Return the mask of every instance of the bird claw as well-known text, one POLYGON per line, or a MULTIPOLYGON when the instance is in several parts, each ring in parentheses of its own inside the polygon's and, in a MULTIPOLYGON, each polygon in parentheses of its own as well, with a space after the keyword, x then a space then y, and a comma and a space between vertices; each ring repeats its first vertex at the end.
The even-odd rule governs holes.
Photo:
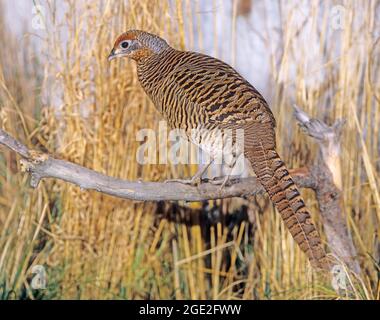
POLYGON ((202 181, 199 178, 195 179, 191 178, 193 179, 169 179, 164 181, 164 183, 178 183, 188 185, 194 186, 198 186, 200 185, 202 181))
POLYGON ((211 180, 209 180, 209 184, 210 183, 214 185, 220 185, 225 186, 228 181, 229 183, 230 177, 228 176, 223 176, 225 177, 221 177, 215 178, 211 180))
POLYGON ((233 180, 237 178, 239 178, 239 176, 228 175, 224 177, 219 177, 215 179, 211 180, 209 180, 210 183, 214 185, 220 185, 219 192, 220 192, 224 189, 227 184, 229 185, 233 184, 233 180))
POLYGON ((229 180, 229 176, 225 176, 225 177, 218 178, 211 180, 209 180, 210 183, 214 185, 220 185, 219 192, 220 193, 222 192, 226 184, 229 180))

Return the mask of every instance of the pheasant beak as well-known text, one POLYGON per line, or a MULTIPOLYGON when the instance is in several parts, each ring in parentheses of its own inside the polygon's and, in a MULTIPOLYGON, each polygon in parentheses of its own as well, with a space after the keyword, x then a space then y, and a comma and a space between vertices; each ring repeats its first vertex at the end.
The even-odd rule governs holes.
POLYGON ((110 61, 116 58, 117 56, 116 51, 115 53, 115 49, 112 49, 112 50, 108 56, 108 61, 110 61))

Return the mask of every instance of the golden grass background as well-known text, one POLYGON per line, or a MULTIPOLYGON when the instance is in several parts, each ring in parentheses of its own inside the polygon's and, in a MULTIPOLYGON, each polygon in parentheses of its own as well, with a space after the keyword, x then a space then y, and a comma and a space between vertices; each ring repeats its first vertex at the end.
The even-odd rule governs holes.
MULTIPOLYGON (((321 281, 313 272, 266 198, 257 196, 255 204, 236 199, 199 204, 171 204, 124 201, 56 181, 45 181, 35 190, 29 188, 28 177, 21 173, 16 156, 3 148, 0 157, 0 299, 281 299, 338 298, 329 282, 321 281), (47 290, 30 289, 31 267, 43 264, 48 274, 47 290)), ((202 45, 203 23, 199 1, 145 1, 68 1, 54 2, 45 1, 47 28, 42 38, 43 46, 37 50, 31 40, 34 35, 29 33, 20 40, 13 34, 11 26, 0 16, 0 40, 7 44, 0 52, 0 117, 2 128, 31 147, 47 151, 55 155, 112 176, 133 180, 139 179, 156 181, 190 175, 196 168, 192 166, 138 165, 135 159, 138 143, 134 137, 141 128, 157 129, 160 117, 139 86, 133 63, 125 61, 109 64, 106 58, 115 38, 121 32, 134 27, 162 35, 176 48, 185 48, 185 43, 202 45)), ((314 41, 323 64, 316 69, 301 59, 307 57, 309 47, 290 17, 295 13, 297 2, 279 1, 282 8, 281 52, 271 53, 271 107, 278 121, 278 146, 289 167, 308 165, 316 158, 316 145, 298 130, 291 116, 291 103, 296 102, 313 115, 330 123, 339 118, 347 119, 342 141, 343 190, 348 224, 358 251, 363 274, 352 299, 380 299, 379 274, 380 249, 379 238, 380 198, 379 190, 380 154, 380 69, 379 13, 380 1, 324 1, 326 7, 341 4, 347 9, 344 27, 335 38, 328 35, 330 12, 317 1, 310 1, 311 19, 318 21, 311 30, 310 41, 314 41), (323 80, 316 84, 305 81, 313 73, 323 74, 323 80), (338 48, 340 53, 337 58, 333 53, 338 48)), ((232 0, 232 30, 230 42, 233 62, 240 44, 236 43, 236 21, 243 18, 259 4, 266 6, 262 1, 232 0)), ((303 192, 321 230, 315 198, 311 192, 303 192)), ((264 43, 272 36, 269 30, 261 30, 264 43)), ((222 6, 231 0, 212 1, 222 6)))

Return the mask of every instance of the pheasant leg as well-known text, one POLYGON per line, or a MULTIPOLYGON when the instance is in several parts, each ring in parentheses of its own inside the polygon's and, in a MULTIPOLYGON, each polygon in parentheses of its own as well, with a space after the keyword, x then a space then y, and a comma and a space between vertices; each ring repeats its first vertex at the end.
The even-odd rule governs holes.
POLYGON ((209 182, 215 185, 220 185, 219 191, 222 191, 227 183, 230 179, 232 177, 239 177, 238 175, 234 176, 233 174, 232 176, 232 172, 236 163, 236 159, 234 162, 229 165, 229 173, 223 177, 213 180, 212 180, 209 182))
POLYGON ((201 179, 203 175, 210 166, 212 164, 213 160, 210 160, 208 163, 200 167, 193 177, 190 179, 170 179, 165 181, 165 183, 173 182, 176 183, 186 184, 194 186, 201 184, 201 179))

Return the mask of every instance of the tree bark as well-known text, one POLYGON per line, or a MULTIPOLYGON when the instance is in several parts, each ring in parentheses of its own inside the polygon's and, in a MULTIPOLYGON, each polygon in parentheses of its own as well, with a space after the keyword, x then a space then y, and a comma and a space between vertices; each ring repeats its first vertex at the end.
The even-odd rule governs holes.
POLYGON ((318 202, 325 233, 329 244, 330 249, 337 259, 347 264, 350 269, 358 275, 361 273, 361 268, 356 258, 357 252, 347 225, 346 216, 344 209, 344 201, 342 191, 341 147, 340 143, 342 130, 345 120, 337 120, 331 127, 319 120, 311 118, 295 104, 295 116, 304 132, 315 140, 319 146, 319 153, 318 166, 313 168, 312 174, 317 186, 318 187, 314 188, 318 202))

